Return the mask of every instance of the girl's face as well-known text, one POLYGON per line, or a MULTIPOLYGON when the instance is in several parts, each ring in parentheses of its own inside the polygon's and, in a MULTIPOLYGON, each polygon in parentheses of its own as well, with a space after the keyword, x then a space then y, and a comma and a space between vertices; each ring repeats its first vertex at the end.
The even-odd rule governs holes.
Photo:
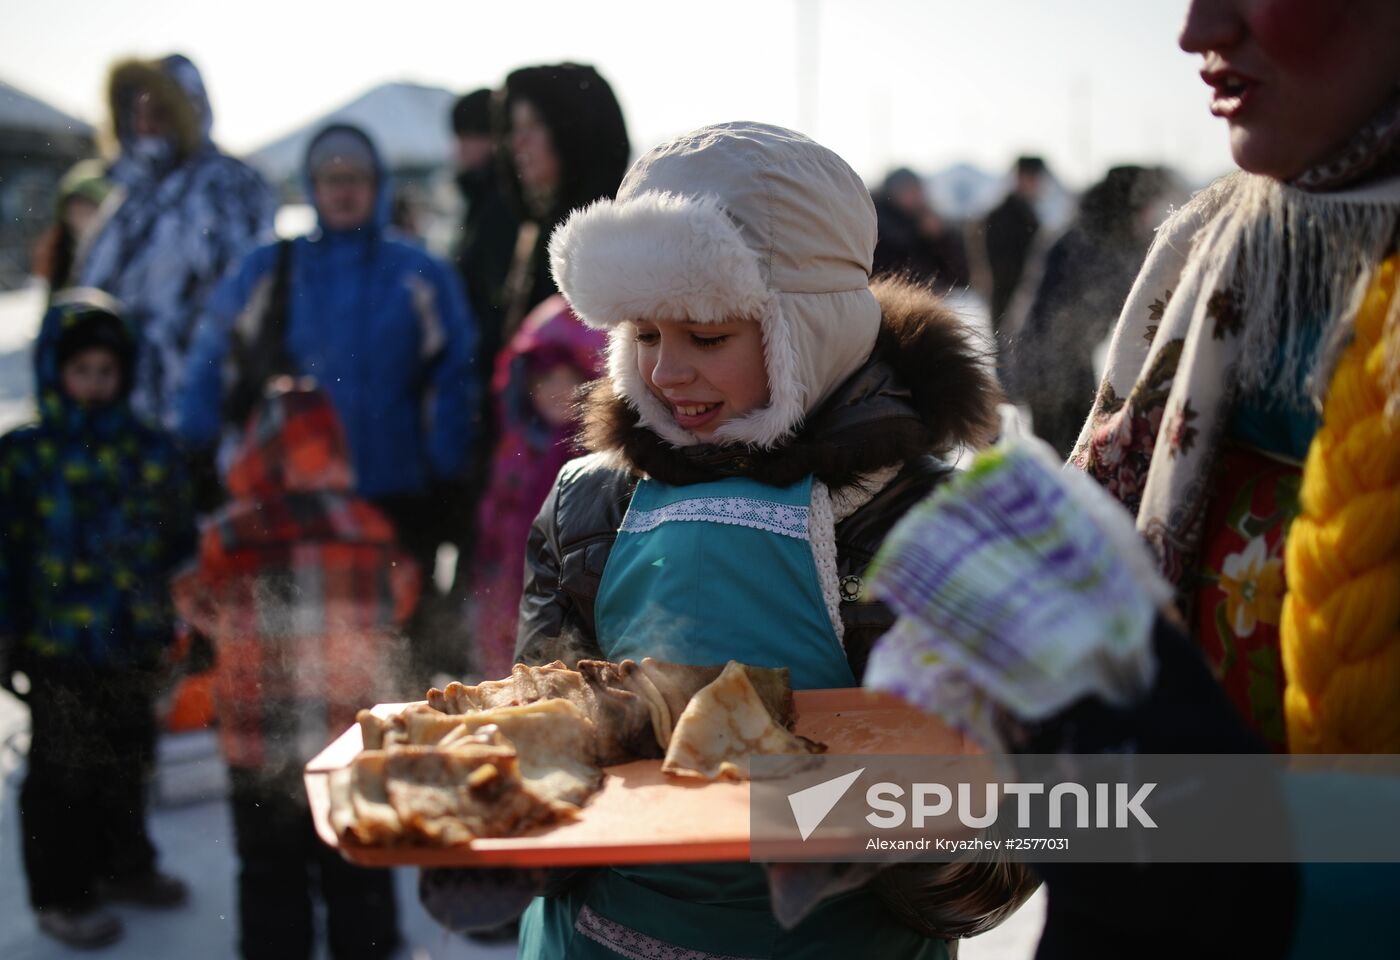
POLYGON ((1192 0, 1178 41, 1184 51, 1203 55, 1202 77, 1212 89, 1210 111, 1228 122, 1233 159, 1245 170, 1287 181, 1330 157, 1377 112, 1400 80, 1400 7, 1394 0, 1192 0))
POLYGON ((679 426, 703 440, 709 439, 720 425, 769 403, 769 387, 760 325, 754 321, 737 320, 714 324, 659 320, 636 322, 637 368, 650 392, 669 410, 679 426))
POLYGON ((560 161, 554 148, 549 130, 539 113, 529 101, 517 100, 510 109, 510 143, 518 177, 525 187, 534 190, 551 190, 558 186, 562 176, 560 161))

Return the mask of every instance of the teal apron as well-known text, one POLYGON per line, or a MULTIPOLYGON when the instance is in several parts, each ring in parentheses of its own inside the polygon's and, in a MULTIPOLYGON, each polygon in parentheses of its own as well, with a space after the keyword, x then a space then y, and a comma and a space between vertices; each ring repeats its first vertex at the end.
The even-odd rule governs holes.
MULTIPOLYGON (((652 658, 697 665, 722 665, 732 659, 757 666, 788 666, 795 689, 851 687, 857 685, 827 612, 808 535, 811 483, 811 478, 781 489, 740 478, 676 487, 647 479, 639 483, 608 559, 596 603, 595 624, 599 644, 608 660, 652 658)), ((868 956, 929 959, 947 957, 943 943, 923 939, 896 922, 869 892, 857 891, 832 900, 792 931, 783 931, 772 915, 765 876, 759 865, 726 863, 602 869, 560 897, 536 899, 523 917, 519 957, 614 960, 618 957, 789 958, 868 956)))

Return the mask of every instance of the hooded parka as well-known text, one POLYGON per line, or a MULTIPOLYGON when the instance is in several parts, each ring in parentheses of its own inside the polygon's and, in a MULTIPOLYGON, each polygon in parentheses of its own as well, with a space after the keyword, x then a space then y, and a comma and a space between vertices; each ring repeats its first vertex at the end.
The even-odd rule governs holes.
POLYGON ((30 902, 38 910, 86 910, 95 904, 99 879, 143 881, 155 877, 156 853, 145 828, 146 774, 155 761, 154 678, 173 635, 167 578, 193 547, 194 530, 191 500, 172 439, 138 420, 127 403, 137 356, 135 336, 120 317, 120 307, 98 290, 72 290, 56 297, 44 320, 34 349, 39 420, 0 437, 0 682, 10 688, 13 670, 27 673, 31 742, 19 802, 21 842, 30 902), (121 374, 117 397, 101 406, 79 404, 62 390, 63 362, 95 348, 116 356, 121 374))
POLYGON ((127 400, 138 367, 135 335, 118 315, 119 307, 99 291, 74 289, 57 298, 44 319, 34 350, 39 422, 15 429, 0 439, 0 634, 14 640, 24 662, 106 669, 152 668, 173 637, 166 577, 193 550, 195 533, 190 496, 171 437, 138 421, 127 400), (87 345, 108 350, 120 359, 123 380, 116 400, 101 407, 84 407, 61 389, 62 361, 87 345))
POLYGON ((603 337, 599 332, 582 326, 558 294, 538 305, 498 357, 493 383, 497 440, 490 466, 490 481, 478 511, 476 540, 469 582, 471 602, 468 615, 474 646, 473 663, 487 677, 508 675, 512 663, 526 555, 527 534, 561 467, 577 453, 577 422, 556 423, 546 420, 537 409, 531 386, 535 378, 561 368, 575 375, 580 383, 591 380, 600 374, 603 337))
MULTIPOLYGON (((378 195, 372 220, 358 228, 337 230, 322 225, 316 233, 290 241, 284 343, 297 375, 312 376, 329 395, 348 439, 358 494, 372 498, 423 495, 434 481, 458 477, 471 450, 477 381, 474 369, 475 327, 454 272, 418 247, 393 237, 387 227, 391 194, 388 173, 368 136, 354 127, 333 124, 320 132, 308 146, 308 158, 324 137, 348 133, 363 138, 374 159, 378 195)), ((277 271, 279 244, 270 244, 253 251, 212 296, 192 351, 189 376, 180 401, 179 431, 186 440, 201 447, 217 441, 224 424, 224 395, 236 378, 230 358, 230 338, 235 325, 246 343, 258 343, 257 329, 266 319, 277 271)), ((312 196, 309 168, 305 185, 312 196)))

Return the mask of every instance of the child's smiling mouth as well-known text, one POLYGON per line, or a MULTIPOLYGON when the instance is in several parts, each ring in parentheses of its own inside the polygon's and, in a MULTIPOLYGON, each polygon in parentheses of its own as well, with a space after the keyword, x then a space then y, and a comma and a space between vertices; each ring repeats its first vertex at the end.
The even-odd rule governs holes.
POLYGON ((688 400, 668 400, 673 414, 678 424, 684 429, 693 431, 697 428, 705 426, 717 418, 723 402, 703 402, 693 401, 688 400))

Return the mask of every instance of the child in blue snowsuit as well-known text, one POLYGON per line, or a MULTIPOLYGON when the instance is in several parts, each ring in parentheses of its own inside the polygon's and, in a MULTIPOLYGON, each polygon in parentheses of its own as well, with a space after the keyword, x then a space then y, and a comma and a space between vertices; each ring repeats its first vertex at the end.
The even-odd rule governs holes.
POLYGON ((16 673, 27 675, 32 741, 19 806, 30 898, 42 931, 71 944, 96 947, 121 935, 120 920, 98 906, 104 898, 168 907, 185 899, 184 883, 158 872, 145 821, 145 784, 154 756, 156 675, 173 632, 167 578, 193 547, 194 527, 190 499, 174 445, 167 435, 138 421, 128 404, 136 358, 135 340, 110 299, 96 290, 73 290, 57 299, 44 320, 35 349, 39 420, 0 437, 0 681, 14 690, 16 673))

